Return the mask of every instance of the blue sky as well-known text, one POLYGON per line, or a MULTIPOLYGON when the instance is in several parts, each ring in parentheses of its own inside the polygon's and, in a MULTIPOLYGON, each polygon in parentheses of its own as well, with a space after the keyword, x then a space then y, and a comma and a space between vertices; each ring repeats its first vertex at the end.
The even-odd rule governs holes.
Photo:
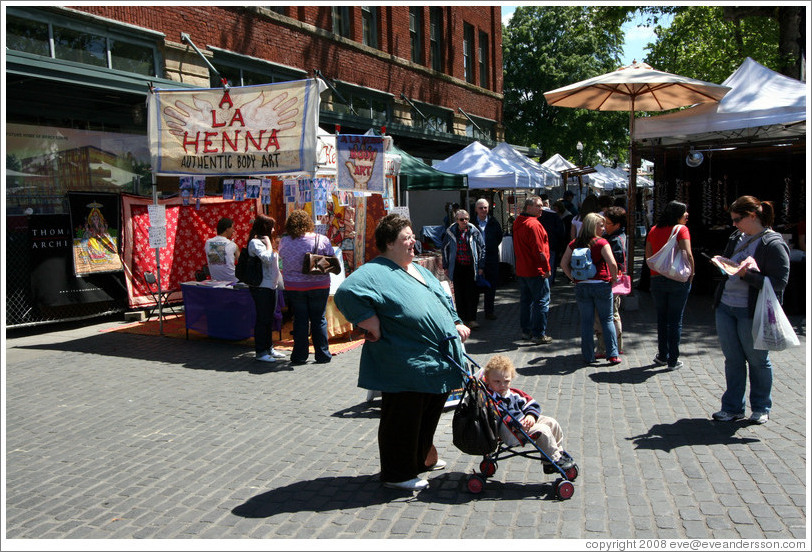
MULTIPOLYGON (((633 60, 642 61, 645 57, 646 53, 645 46, 649 43, 655 40, 653 28, 648 28, 641 25, 642 20, 638 18, 624 25, 622 28, 625 33, 626 40, 623 47, 622 65, 629 65, 633 60)), ((507 24, 516 8, 516 5, 501 5, 502 20, 503 24, 507 24)), ((661 21, 661 24, 666 25, 670 22, 670 18, 665 21, 661 21)))

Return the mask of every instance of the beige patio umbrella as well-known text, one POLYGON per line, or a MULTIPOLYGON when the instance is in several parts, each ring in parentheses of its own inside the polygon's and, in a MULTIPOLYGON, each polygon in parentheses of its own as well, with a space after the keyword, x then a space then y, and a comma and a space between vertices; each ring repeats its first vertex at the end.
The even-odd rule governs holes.
POLYGON ((608 111, 630 111, 630 170, 627 219, 628 246, 627 273, 634 275, 634 230, 633 221, 636 193, 636 168, 633 155, 635 111, 662 111, 702 103, 719 101, 731 88, 724 86, 656 70, 644 63, 635 61, 630 65, 621 67, 615 71, 544 93, 546 101, 552 106, 608 111))

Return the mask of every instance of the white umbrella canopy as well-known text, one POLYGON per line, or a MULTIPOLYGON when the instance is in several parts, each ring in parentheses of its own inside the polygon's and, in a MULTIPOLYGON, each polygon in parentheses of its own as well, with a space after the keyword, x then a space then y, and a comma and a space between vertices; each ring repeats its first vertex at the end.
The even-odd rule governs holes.
POLYGON ((657 70, 647 64, 637 61, 611 72, 544 93, 546 101, 552 106, 607 111, 630 111, 630 155, 631 167, 628 190, 627 233, 629 241, 629 257, 627 263, 629 274, 634 274, 634 233, 632 224, 635 208, 636 184, 636 171, 633 152, 634 132, 634 114, 635 110, 650 111, 662 111, 707 102, 718 102, 732 88, 657 70))
POLYGON ((731 88, 657 70, 642 62, 634 62, 615 71, 544 93, 545 98, 548 104, 561 107, 580 108, 603 111, 662 111, 710 101, 719 101, 731 88))

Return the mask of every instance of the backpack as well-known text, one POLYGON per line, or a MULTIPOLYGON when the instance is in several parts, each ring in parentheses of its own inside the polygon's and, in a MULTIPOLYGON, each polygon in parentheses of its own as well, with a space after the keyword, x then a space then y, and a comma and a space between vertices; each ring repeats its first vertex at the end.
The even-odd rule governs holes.
POLYGON ((591 251, 589 247, 587 247, 574 249, 571 256, 570 265, 572 277, 577 280, 587 280, 595 276, 597 270, 595 265, 592 260, 591 251))
POLYGON ((259 286, 263 280, 262 260, 257 256, 250 256, 248 252, 248 247, 243 247, 237 263, 235 266, 235 275, 238 280, 250 286, 259 286))
POLYGON ((455 410, 452 421, 452 443, 465 454, 476 455, 485 455, 490 454, 498 447, 498 419, 488 404, 486 393, 476 381, 471 379, 466 386, 460 401, 455 410))

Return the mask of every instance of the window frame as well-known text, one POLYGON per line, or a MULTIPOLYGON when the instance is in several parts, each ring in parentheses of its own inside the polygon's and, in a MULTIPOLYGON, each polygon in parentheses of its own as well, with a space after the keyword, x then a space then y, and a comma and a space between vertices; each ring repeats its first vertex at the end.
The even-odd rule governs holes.
POLYGON ((479 70, 479 83, 482 88, 490 88, 490 76, 489 63, 490 53, 488 33, 480 30, 479 32, 477 50, 479 70))
POLYGON ((332 30, 333 34, 340 37, 350 39, 352 36, 351 13, 351 6, 345 5, 341 6, 334 6, 331 8, 332 30))
POLYGON ((379 9, 377 6, 361 5, 362 35, 362 43, 369 47, 377 49, 379 48, 378 32, 379 24, 379 9))
POLYGON ((434 6, 430 6, 430 66, 434 71, 443 72, 443 58, 442 54, 443 46, 443 13, 441 7, 434 6))
MULTIPOLYGON (((207 44, 207 49, 214 53, 210 61, 214 67, 226 71, 238 71, 240 82, 238 83, 229 81, 229 86, 246 86, 306 79, 308 75, 306 71, 273 63, 262 59, 240 54, 213 46, 207 44), (261 75, 267 74, 271 80, 262 83, 253 83, 245 84, 245 71, 261 75)), ((216 88, 222 86, 220 78, 212 72, 210 76, 210 88, 216 88)))
MULTIPOLYGON (((165 36, 161 33, 120 26, 113 27, 110 23, 103 23, 65 16, 60 14, 46 13, 37 8, 9 7, 7 11, 7 16, 47 25, 48 31, 48 55, 31 54, 59 62, 74 64, 145 77, 160 78, 163 59, 157 41, 165 36), (104 40, 104 64, 87 63, 83 61, 58 56, 55 41, 55 28, 67 30, 66 31, 98 36, 104 40), (114 59, 111 48, 114 42, 124 43, 145 49, 152 53, 152 62, 148 73, 140 73, 114 67, 114 59)), ((8 50, 15 52, 30 53, 23 50, 8 50)))
POLYGON ((423 20, 423 6, 410 6, 409 10, 410 20, 410 27, 409 27, 411 47, 411 61, 420 65, 424 64, 424 58, 423 31, 424 27, 423 20))
POLYGON ((474 61, 475 45, 474 46, 475 31, 474 26, 466 22, 463 22, 463 61, 464 77, 467 83, 475 84, 475 65, 474 61))

